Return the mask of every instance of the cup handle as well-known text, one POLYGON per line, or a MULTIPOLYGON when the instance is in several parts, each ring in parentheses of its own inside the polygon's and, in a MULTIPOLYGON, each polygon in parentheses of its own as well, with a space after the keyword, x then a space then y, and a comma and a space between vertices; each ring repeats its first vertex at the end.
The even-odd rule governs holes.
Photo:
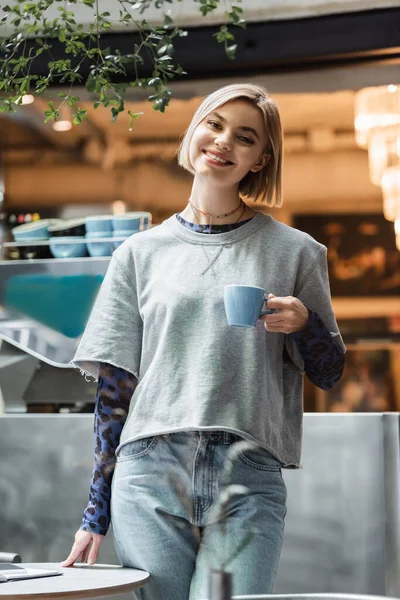
MULTIPOLYGON (((260 317, 263 316, 271 314, 274 314, 276 311, 276 309, 268 309, 266 310, 262 310, 260 313, 260 317)), ((264 302, 265 304, 268 300, 268 297, 266 296, 264 296, 264 302)))

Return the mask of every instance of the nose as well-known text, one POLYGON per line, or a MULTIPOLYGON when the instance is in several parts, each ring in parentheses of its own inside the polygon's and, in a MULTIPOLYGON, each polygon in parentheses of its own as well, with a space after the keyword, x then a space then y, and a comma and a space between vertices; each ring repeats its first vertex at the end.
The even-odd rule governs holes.
POLYGON ((225 131, 219 133, 219 134, 215 139, 214 144, 219 148, 227 151, 231 150, 231 142, 229 132, 225 131))

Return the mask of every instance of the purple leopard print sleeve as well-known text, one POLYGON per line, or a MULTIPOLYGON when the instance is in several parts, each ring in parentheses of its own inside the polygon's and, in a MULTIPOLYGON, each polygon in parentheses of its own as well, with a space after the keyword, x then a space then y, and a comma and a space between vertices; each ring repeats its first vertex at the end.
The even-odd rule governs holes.
POLYGON ((137 384, 137 380, 135 376, 125 370, 101 362, 96 398, 94 424, 94 463, 90 488, 89 501, 84 513, 80 529, 102 535, 106 535, 110 522, 110 507, 111 483, 116 461, 115 451, 119 444, 120 435, 128 414, 130 401, 134 390, 137 384))
POLYGON ((305 365, 305 373, 312 383, 324 390, 330 389, 341 377, 344 366, 344 353, 335 341, 318 314, 309 310, 310 319, 306 329, 289 335, 295 342, 305 365))

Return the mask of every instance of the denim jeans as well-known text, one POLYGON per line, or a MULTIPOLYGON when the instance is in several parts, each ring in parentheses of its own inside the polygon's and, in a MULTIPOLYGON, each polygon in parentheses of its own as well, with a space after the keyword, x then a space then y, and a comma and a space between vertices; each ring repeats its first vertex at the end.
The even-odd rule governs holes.
POLYGON ((208 598, 208 576, 210 568, 216 569, 230 557, 252 527, 258 530, 246 547, 226 568, 233 573, 233 594, 238 595, 263 594, 272 592, 282 544, 286 506, 286 489, 279 462, 266 450, 255 446, 240 453, 233 466, 229 483, 247 487, 250 493, 235 498, 222 525, 207 524, 210 509, 222 490, 221 475, 230 445, 241 438, 228 432, 197 432, 175 433, 142 439, 122 446, 118 457, 112 485, 111 513, 116 551, 122 565, 145 570, 150 573, 150 581, 134 594, 137 600, 198 600, 208 598))

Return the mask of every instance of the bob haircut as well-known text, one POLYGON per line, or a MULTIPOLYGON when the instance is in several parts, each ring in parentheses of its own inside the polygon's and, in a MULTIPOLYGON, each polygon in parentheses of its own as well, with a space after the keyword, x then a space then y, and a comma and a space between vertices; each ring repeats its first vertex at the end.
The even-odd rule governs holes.
POLYGON ((244 83, 242 84, 233 84, 222 87, 205 97, 196 111, 188 128, 185 133, 179 149, 178 158, 179 165, 193 174, 195 173, 189 157, 189 151, 194 131, 197 127, 209 114, 225 104, 239 99, 246 100, 261 111, 264 119, 265 129, 268 140, 265 152, 270 155, 269 161, 265 167, 256 173, 249 171, 239 183, 239 193, 243 197, 257 201, 271 207, 280 207, 282 203, 282 159, 283 149, 282 132, 279 112, 277 106, 264 87, 256 85, 244 83))

